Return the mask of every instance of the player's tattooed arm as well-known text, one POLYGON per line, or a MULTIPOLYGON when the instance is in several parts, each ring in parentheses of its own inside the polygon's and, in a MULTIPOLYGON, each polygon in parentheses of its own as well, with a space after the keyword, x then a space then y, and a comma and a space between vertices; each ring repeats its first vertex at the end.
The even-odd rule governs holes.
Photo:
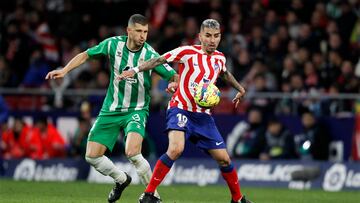
POLYGON ((245 94, 245 90, 234 77, 229 71, 226 71, 221 75, 224 80, 234 88, 240 92, 244 94, 245 94))
POLYGON ((229 71, 226 71, 221 74, 223 75, 221 75, 224 80, 234 88, 237 90, 238 90, 238 92, 233 100, 233 103, 235 103, 235 107, 237 107, 241 99, 245 94, 245 89, 240 84, 229 71))
POLYGON ((152 69, 158 66, 159 65, 166 63, 166 58, 162 56, 154 58, 153 58, 146 61, 139 66, 126 71, 124 71, 119 75, 118 79, 122 80, 123 79, 134 77, 134 75, 141 71, 144 71, 152 69))
POLYGON ((138 67, 138 72, 149 70, 154 68, 158 66, 167 62, 165 57, 164 56, 160 56, 160 57, 153 58, 149 60, 146 61, 138 67))

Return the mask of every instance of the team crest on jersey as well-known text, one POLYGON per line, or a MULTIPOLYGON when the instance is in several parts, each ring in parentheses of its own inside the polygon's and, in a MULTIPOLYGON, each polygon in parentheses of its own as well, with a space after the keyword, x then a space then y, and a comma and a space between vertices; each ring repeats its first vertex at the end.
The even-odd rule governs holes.
POLYGON ((218 64, 216 63, 215 62, 214 69, 215 67, 215 71, 216 73, 219 69, 220 68, 218 64))

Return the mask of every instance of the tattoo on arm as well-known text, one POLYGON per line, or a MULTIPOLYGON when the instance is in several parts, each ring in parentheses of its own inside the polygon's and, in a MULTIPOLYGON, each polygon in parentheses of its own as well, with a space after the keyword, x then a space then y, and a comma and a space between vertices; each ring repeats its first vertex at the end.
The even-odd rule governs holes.
POLYGON ((146 61, 142 64, 139 67, 139 71, 144 71, 152 69, 159 65, 164 64, 166 61, 165 57, 161 56, 160 57, 154 58, 151 59, 146 61))
POLYGON ((243 92, 244 90, 244 89, 234 77, 229 71, 227 71, 223 73, 222 76, 223 79, 234 88, 240 92, 243 92))

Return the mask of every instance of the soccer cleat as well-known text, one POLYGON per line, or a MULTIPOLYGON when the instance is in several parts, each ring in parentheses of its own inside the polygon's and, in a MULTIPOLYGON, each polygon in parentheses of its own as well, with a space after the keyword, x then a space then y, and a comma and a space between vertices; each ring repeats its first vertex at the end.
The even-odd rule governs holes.
POLYGON ((236 202, 232 200, 231 199, 231 203, 252 203, 252 202, 246 199, 244 195, 241 199, 242 200, 240 200, 237 202, 236 202))
POLYGON ((139 199, 139 203, 161 203, 161 199, 158 198, 154 196, 154 193, 148 193, 146 192, 142 194, 139 199))
POLYGON ((126 176, 126 180, 123 184, 117 183, 116 182, 114 187, 109 194, 108 198, 108 202, 110 203, 114 203, 115 202, 120 198, 123 191, 131 182, 132 178, 126 173, 125 172, 126 176))

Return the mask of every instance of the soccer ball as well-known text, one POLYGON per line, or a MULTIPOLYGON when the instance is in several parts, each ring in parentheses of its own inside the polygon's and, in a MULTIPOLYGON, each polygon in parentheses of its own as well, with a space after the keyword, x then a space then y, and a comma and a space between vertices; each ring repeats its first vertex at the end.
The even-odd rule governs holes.
POLYGON ((216 106, 220 101, 220 92, 218 88, 212 83, 204 83, 202 82, 196 86, 195 89, 194 99, 198 106, 205 108, 210 108, 216 106))

